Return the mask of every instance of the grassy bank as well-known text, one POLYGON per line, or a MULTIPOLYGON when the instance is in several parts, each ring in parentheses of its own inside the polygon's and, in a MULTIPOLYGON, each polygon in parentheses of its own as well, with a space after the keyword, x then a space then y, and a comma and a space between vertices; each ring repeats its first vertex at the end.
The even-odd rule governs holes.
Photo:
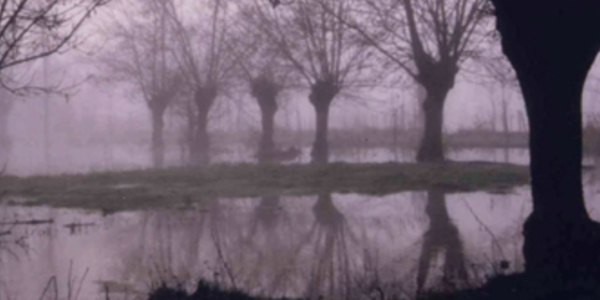
POLYGON ((326 193, 354 193, 374 195, 382 195, 411 190, 443 189, 449 192, 500 189, 527 184, 529 179, 527 168, 515 165, 475 162, 467 163, 448 162, 439 164, 390 163, 382 164, 352 164, 338 163, 327 165, 257 165, 251 164, 229 165, 214 165, 199 169, 182 169, 144 170, 97 173, 86 175, 41 176, 24 178, 12 177, 0 177, 0 190, 6 202, 21 198, 27 199, 27 204, 98 209, 109 211, 163 207, 171 207, 217 197, 253 197, 269 195, 316 195, 326 193))

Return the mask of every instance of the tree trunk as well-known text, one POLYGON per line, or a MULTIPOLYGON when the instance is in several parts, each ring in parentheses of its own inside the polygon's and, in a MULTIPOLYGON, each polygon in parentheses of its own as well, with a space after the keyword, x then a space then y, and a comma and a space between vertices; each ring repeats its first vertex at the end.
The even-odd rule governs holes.
POLYGON ((343 225, 345 221, 345 217, 334 204, 332 198, 331 194, 320 194, 318 198, 312 209, 316 222, 321 226, 328 229, 333 232, 340 230, 343 225))
POLYGON ((279 92, 279 86, 269 77, 262 76, 251 80, 250 84, 252 96, 256 99, 261 111, 262 125, 262 136, 259 144, 258 157, 259 162, 269 162, 273 160, 273 156, 275 153, 275 145, 273 140, 274 128, 274 116, 278 109, 277 102, 277 96, 279 92))
POLYGON ((199 111, 197 116, 198 118, 196 126, 195 135, 193 146, 192 161, 193 166, 202 166, 208 164, 210 160, 210 154, 209 156, 210 146, 210 137, 208 131, 208 111, 199 111))
POLYGON ((440 252, 444 252, 445 258, 443 270, 444 282, 449 290, 455 290, 462 284, 468 282, 468 273, 466 267, 463 245, 457 228, 450 218, 447 208, 445 195, 443 191, 434 189, 427 191, 427 197, 426 214, 429 220, 429 228, 424 234, 422 247, 418 265, 417 282, 417 294, 422 292, 430 270, 431 264, 438 256, 440 252))
POLYGON ((329 159, 328 131, 329 107, 327 106, 315 106, 316 118, 316 134, 315 139, 311 153, 312 161, 314 163, 327 163, 329 159))
POLYGON ((443 112, 445 100, 450 89, 432 88, 427 88, 427 95, 423 103, 424 121, 425 124, 423 134, 422 140, 417 153, 417 162, 438 162, 444 160, 443 137, 443 112))
POLYGON ((273 138, 274 132, 274 119, 277 109, 276 102, 274 106, 266 106, 268 105, 261 106, 262 128, 262 134, 260 142, 258 156, 260 162, 268 162, 272 161, 275 150, 275 146, 273 138))
POLYGON ((328 132, 329 110, 331 103, 339 91, 339 87, 332 83, 327 81, 319 81, 312 86, 309 98, 310 102, 314 106, 316 114, 316 135, 311 154, 313 163, 327 163, 329 158, 328 132))
POLYGON ((198 87, 195 92, 194 99, 198 110, 195 134, 195 138, 194 138, 191 156, 192 165, 196 166, 200 166, 208 164, 210 160, 210 139, 208 131, 208 118, 210 110, 217 96, 217 88, 213 86, 198 87))
POLYGON ((164 120, 164 115, 165 109, 155 108, 151 110, 152 118, 152 134, 151 149, 153 166, 156 168, 164 168, 164 142, 163 138, 164 120))
POLYGON ((600 6, 593 1, 575 1, 571 2, 549 1, 543 3, 534 1, 520 2, 496 1, 497 27, 501 34, 503 50, 515 69, 522 89, 530 125, 531 181, 533 200, 533 211, 524 225, 525 244, 523 249, 528 273, 560 281, 599 272, 600 261, 598 253, 600 249, 598 225, 589 219, 583 197, 581 175, 582 143, 581 96, 586 76, 600 47, 599 16, 587 13, 595 10, 600 14, 600 6), (596 32, 591 35, 585 35, 592 27, 596 32))

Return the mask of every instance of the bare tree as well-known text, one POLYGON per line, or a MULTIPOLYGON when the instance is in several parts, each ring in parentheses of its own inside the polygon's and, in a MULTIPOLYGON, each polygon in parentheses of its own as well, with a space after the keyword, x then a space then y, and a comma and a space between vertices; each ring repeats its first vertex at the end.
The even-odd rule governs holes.
MULTIPOLYGON (((11 76, 21 77, 21 71, 15 68, 59 52, 65 51, 78 44, 74 40, 75 34, 99 7, 107 4, 111 0, 49 0, 45 1, 31 0, 0 0, 0 84, 2 88, 14 92, 22 92, 34 88, 28 85, 15 87, 15 83, 20 79, 11 76), (6 73, 8 69, 16 70, 16 72, 6 73)), ((4 148, 7 138, 1 138, 0 143, 4 148)), ((52 91, 47 87, 41 87, 41 91, 52 91)))
POLYGON ((59 0, 38 1, 34 0, 0 0, 0 70, 10 68, 42 58, 67 49, 76 33, 97 8, 111 1, 109 0, 79 0, 73 1, 59 0))
POLYGON ((159 168, 164 166, 164 142, 163 138, 164 116, 166 109, 176 98, 181 87, 181 75, 168 47, 174 37, 167 24, 167 16, 162 4, 163 0, 154 0, 150 1, 144 0, 139 7, 139 12, 145 17, 141 19, 131 18, 127 21, 116 22, 111 32, 114 42, 114 51, 107 52, 101 59, 109 71, 108 75, 112 80, 125 81, 132 85, 144 99, 150 111, 152 127, 152 140, 151 144, 152 160, 155 167, 159 168))
POLYGON ((244 17, 250 26, 266 35, 270 44, 277 47, 287 62, 304 81, 310 89, 309 100, 315 109, 316 115, 316 135, 311 155, 313 162, 324 163, 328 161, 329 152, 328 137, 329 109, 334 98, 344 89, 357 86, 360 81, 360 77, 368 66, 369 49, 367 44, 357 42, 357 35, 347 27, 341 20, 348 14, 352 0, 300 0, 291 2, 283 9, 273 10, 269 4, 261 0, 256 0, 253 5, 242 7, 244 17), (335 12, 335 17, 323 8, 328 7, 335 12))
POLYGON ((277 148, 274 141, 275 115, 279 107, 278 99, 282 91, 289 88, 290 74, 292 70, 285 64, 285 60, 277 47, 273 47, 267 42, 269 38, 260 32, 250 29, 243 22, 239 22, 236 27, 235 37, 230 44, 230 48, 238 58, 238 76, 242 82, 247 84, 251 95, 256 101, 261 113, 261 122, 262 132, 258 148, 257 157, 259 162, 269 162, 276 161, 278 154, 282 154, 277 148))
MULTIPOLYGON (((486 0, 360 0, 361 4, 354 12, 352 20, 346 17, 346 24, 360 34, 363 39, 387 59, 425 89, 426 95, 422 105, 425 119, 424 133, 417 155, 417 160, 422 162, 439 161, 444 160, 442 135, 443 123, 443 109, 448 93, 454 86, 456 77, 464 63, 469 59, 481 52, 479 46, 482 39, 486 38, 486 24, 487 20, 485 12, 486 0)), ((334 13, 333 9, 328 10, 334 13)))
POLYGON ((194 127, 190 135, 191 139, 190 144, 192 165, 203 165, 209 162, 210 140, 208 129, 210 112, 218 96, 223 94, 227 89, 232 74, 239 58, 228 48, 229 30, 231 19, 230 5, 227 1, 219 0, 206 0, 197 2, 198 8, 191 5, 179 5, 174 1, 167 1, 163 2, 168 9, 171 23, 176 33, 173 53, 184 75, 182 80, 193 93, 193 102, 196 108, 196 112, 190 112, 190 116, 196 120, 189 124, 194 127), (195 17, 192 21, 185 19, 185 12, 195 8, 200 17, 195 17))

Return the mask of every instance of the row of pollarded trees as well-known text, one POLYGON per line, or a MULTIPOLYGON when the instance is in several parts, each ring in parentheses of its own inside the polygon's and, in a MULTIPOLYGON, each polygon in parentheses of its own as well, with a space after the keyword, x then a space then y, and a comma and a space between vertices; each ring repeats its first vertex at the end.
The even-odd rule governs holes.
POLYGON ((266 36, 269 42, 282 53, 282 57, 305 81, 310 90, 309 100, 314 106, 317 118, 317 133, 312 153, 314 162, 327 162, 327 125, 329 106, 342 89, 373 86, 367 79, 380 79, 378 75, 407 76, 424 89, 426 95, 422 105, 425 122, 423 137, 417 153, 417 160, 423 162, 444 161, 442 129, 444 103, 462 67, 466 64, 480 60, 490 47, 490 30, 489 1, 475 0, 425 0, 421 1, 403 0, 345 0, 341 1, 325 0, 303 0, 291 1, 280 9, 272 10, 266 1, 257 0, 244 9, 247 22, 266 36))
POLYGON ((255 97, 263 114, 263 137, 261 143, 261 152, 272 152, 274 147, 272 139, 274 124, 274 115, 277 108, 277 96, 282 87, 279 75, 281 69, 275 67, 273 59, 260 59, 258 40, 253 41, 243 37, 235 22, 233 5, 225 0, 207 0, 195 2, 172 0, 150 0, 126 4, 115 18, 116 22, 107 30, 107 37, 112 44, 111 50, 106 52, 100 59, 107 74, 114 80, 128 83, 136 96, 142 95, 150 111, 152 125, 152 144, 151 149, 154 166, 162 167, 164 163, 163 120, 168 107, 175 106, 186 121, 186 140, 189 163, 193 165, 203 165, 209 162, 210 139, 209 126, 211 111, 219 103, 219 99, 230 97, 240 82, 248 83, 251 95, 255 97))
POLYGON ((241 92, 248 93, 256 100, 261 112, 263 133, 259 144, 258 159, 266 162, 278 151, 273 140, 274 120, 281 91, 292 86, 309 90, 308 100, 314 108, 316 117, 316 134, 311 154, 313 162, 324 163, 328 161, 328 135, 329 113, 332 102, 347 92, 376 87, 380 82, 399 81, 407 76, 425 89, 426 95, 423 105, 425 128, 417 159, 423 162, 444 160, 442 133, 444 103, 462 66, 480 55, 482 46, 488 46, 486 31, 490 31, 485 0, 424 1, 320 0, 294 0, 281 9, 273 10, 268 2, 257 0, 234 4, 223 0, 206 0, 194 3, 177 0, 152 0, 131 4, 123 10, 128 13, 117 18, 109 36, 114 44, 114 51, 103 58, 112 78, 129 82, 144 98, 151 112, 153 127, 152 149, 155 167, 163 166, 164 144, 162 139, 163 119, 167 106, 184 104, 188 127, 188 143, 192 165, 202 165, 209 161, 210 140, 208 130, 211 110, 220 99, 241 92), (242 92, 236 86, 247 86, 242 92))
POLYGON ((164 163, 164 146, 163 136, 164 118, 168 107, 183 104, 184 116, 187 120, 187 144, 190 162, 197 165, 204 163, 208 160, 208 149, 209 145, 208 126, 209 112, 218 95, 225 85, 225 80, 233 63, 223 50, 227 25, 226 13, 226 3, 220 0, 202 1, 202 5, 210 5, 210 14, 193 20, 195 24, 186 23, 188 16, 183 13, 191 11, 201 12, 196 6, 200 3, 180 3, 174 0, 154 0, 125 3, 113 18, 115 21, 107 31, 107 37, 112 47, 99 58, 111 81, 126 82, 136 97, 142 96, 150 112, 152 125, 152 142, 151 149, 154 167, 162 167, 164 163))

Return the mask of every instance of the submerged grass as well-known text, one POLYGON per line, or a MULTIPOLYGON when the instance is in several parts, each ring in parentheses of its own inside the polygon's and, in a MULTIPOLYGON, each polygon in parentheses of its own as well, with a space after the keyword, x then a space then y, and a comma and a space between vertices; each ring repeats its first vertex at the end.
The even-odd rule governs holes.
POLYGON ((527 184, 529 179, 527 167, 507 164, 476 162, 446 162, 434 164, 398 163, 364 164, 335 163, 326 165, 267 165, 245 164, 229 165, 225 164, 208 166, 203 168, 177 168, 95 173, 84 175, 39 176, 22 178, 7 176, 0 178, 0 191, 6 199, 24 197, 31 200, 27 204, 98 209, 109 211, 169 207, 220 197, 230 198, 275 195, 314 195, 326 193, 354 193, 374 195, 382 195, 411 190, 443 189, 449 192, 483 190, 496 190, 527 184))

